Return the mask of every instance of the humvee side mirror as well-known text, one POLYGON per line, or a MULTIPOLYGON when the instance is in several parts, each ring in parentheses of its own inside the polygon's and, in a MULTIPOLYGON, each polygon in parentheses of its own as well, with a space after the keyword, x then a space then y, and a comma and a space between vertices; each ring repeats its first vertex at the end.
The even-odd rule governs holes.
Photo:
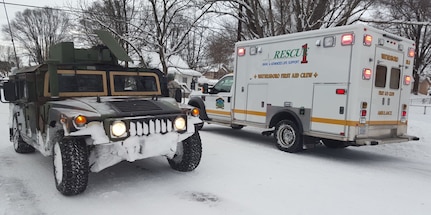
POLYGON ((17 100, 16 92, 15 87, 15 83, 11 82, 4 82, 3 87, 4 95, 4 99, 9 102, 13 102, 17 100))
POLYGON ((203 86, 203 91, 201 91, 205 94, 207 94, 209 91, 209 87, 208 83, 204 83, 203 86))

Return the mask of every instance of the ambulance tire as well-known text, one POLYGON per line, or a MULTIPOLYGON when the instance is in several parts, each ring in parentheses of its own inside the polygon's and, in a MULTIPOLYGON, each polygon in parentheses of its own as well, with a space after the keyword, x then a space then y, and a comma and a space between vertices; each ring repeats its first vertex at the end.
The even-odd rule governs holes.
POLYGON ((279 122, 278 122, 275 128, 274 135, 274 136, 276 140, 276 144, 277 148, 283 151, 292 153, 302 151, 303 147, 303 137, 297 125, 293 122, 289 120, 283 120, 279 122))

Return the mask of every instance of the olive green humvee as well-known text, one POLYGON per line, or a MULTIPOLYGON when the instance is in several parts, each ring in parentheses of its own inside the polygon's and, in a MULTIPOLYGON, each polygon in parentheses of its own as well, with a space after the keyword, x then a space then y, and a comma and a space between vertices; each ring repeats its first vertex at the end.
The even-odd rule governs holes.
POLYGON ((2 100, 10 103, 10 139, 17 153, 29 153, 38 150, 45 156, 53 156, 54 176, 57 189, 64 195, 75 195, 83 192, 87 186, 89 172, 98 172, 123 160, 132 161, 157 156, 165 156, 173 169, 180 171, 193 171, 200 162, 202 150, 201 139, 194 125, 202 122, 198 118, 199 111, 190 106, 178 103, 172 98, 168 98, 167 80, 164 74, 156 69, 128 68, 119 65, 117 57, 109 48, 100 46, 89 49, 75 49, 73 43, 61 43, 52 47, 50 58, 54 59, 45 64, 26 68, 14 72, 4 84, 3 88, 4 94, 2 100))

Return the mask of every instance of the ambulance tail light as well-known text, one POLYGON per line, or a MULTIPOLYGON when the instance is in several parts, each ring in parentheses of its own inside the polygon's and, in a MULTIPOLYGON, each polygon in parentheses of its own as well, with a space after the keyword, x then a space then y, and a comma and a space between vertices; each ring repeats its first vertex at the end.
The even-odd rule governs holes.
POLYGON ((368 34, 364 35, 363 42, 364 45, 367 46, 371 46, 372 44, 372 36, 370 35, 366 35, 368 34))
POLYGON ((365 124, 366 122, 367 111, 368 103, 366 102, 361 102, 360 117, 360 122, 361 124, 365 124))
POLYGON ((413 48, 409 48, 408 51, 408 57, 409 57, 413 58, 415 55, 415 49, 413 48))
POLYGON ((346 89, 336 89, 336 94, 339 95, 345 95, 346 93, 346 89))
POLYGON ((372 73, 371 69, 367 68, 365 68, 364 67, 362 76, 363 80, 370 80, 372 75, 372 73))
POLYGON ((404 78, 404 85, 410 85, 411 81, 411 76, 407 75, 405 75, 404 78))
POLYGON ((237 51, 238 56, 244 56, 246 52, 245 48, 238 48, 237 51))
POLYGON ((407 105, 405 104, 402 105, 401 117, 401 121, 402 123, 406 123, 407 121, 407 105))
POLYGON ((354 35, 351 33, 347 34, 343 34, 341 38, 341 44, 344 45, 352 45, 354 41, 354 35))

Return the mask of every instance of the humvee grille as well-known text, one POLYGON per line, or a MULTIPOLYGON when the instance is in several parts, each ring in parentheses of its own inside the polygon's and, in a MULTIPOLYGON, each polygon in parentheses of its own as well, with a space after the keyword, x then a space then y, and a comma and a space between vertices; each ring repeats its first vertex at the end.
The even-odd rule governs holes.
POLYGON ((151 101, 147 100, 131 100, 129 101, 112 101, 111 104, 113 104, 115 108, 122 112, 127 112, 146 111, 155 111, 162 110, 161 108, 151 101))
POLYGON ((133 136, 140 136, 154 134, 161 133, 159 134, 164 134, 172 131, 173 129, 173 124, 171 120, 169 119, 156 119, 152 118, 154 119, 146 119, 134 120, 130 122, 130 135, 133 136))

